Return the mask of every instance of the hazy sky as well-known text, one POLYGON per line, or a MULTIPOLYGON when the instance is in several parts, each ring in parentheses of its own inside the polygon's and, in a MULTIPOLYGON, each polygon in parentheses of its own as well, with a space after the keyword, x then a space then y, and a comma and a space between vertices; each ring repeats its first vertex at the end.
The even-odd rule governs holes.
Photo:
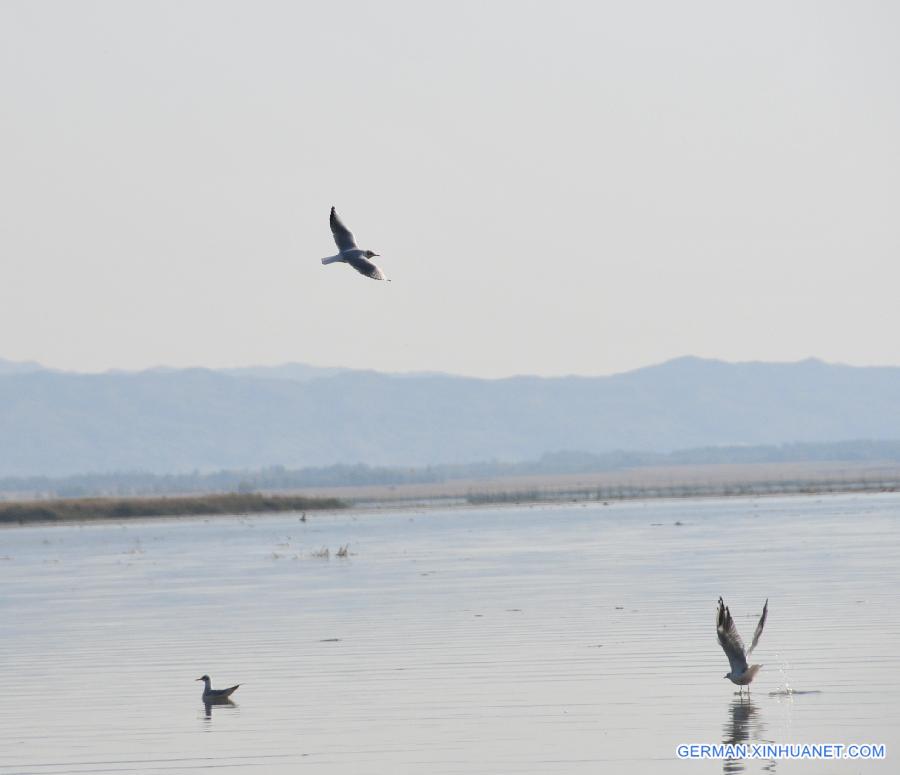
POLYGON ((0 10, 0 357, 81 370, 193 365, 230 366, 294 361, 389 370, 438 370, 485 376, 616 372, 687 354, 736 360, 794 360, 811 356, 854 364, 900 364, 900 4, 892 2, 389 2, 5 2, 0 10), (332 203, 394 282, 379 283, 318 259, 335 252, 327 221, 332 203))

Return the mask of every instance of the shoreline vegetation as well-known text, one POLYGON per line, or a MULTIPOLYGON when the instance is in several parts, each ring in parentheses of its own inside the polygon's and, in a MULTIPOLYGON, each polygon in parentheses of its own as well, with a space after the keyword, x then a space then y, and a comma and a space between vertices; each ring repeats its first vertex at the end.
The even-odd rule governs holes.
POLYGON ((240 515, 354 508, 361 510, 405 508, 581 503, 609 503, 635 500, 778 496, 853 493, 900 492, 900 466, 890 461, 880 466, 844 464, 719 465, 629 470, 589 475, 526 476, 384 486, 344 486, 288 493, 235 492, 160 496, 115 496, 76 498, 23 498, 0 502, 0 526, 44 522, 119 520, 138 518, 240 515))
POLYGON ((23 524, 37 522, 115 520, 149 517, 169 517, 254 514, 276 512, 341 509, 347 507, 344 502, 334 497, 314 497, 291 495, 265 495, 257 493, 233 493, 200 496, 158 497, 75 498, 61 499, 0 502, 0 524, 23 524))
POLYGON ((423 487, 440 489, 456 481, 491 482, 529 477, 544 479, 572 476, 631 479, 643 472, 668 469, 671 482, 694 481, 693 469, 733 468, 778 468, 771 478, 782 478, 782 471, 804 469, 800 477, 820 476, 823 470, 843 476, 858 476, 861 468, 867 477, 871 469, 900 468, 900 441, 857 440, 844 442, 695 448, 663 453, 618 451, 606 453, 559 451, 545 454, 535 460, 516 462, 490 461, 414 466, 386 466, 362 464, 335 464, 322 467, 290 468, 276 465, 257 469, 183 472, 170 474, 135 471, 116 471, 65 476, 0 476, 0 500, 21 501, 44 498, 60 499, 94 497, 148 497, 246 493, 307 493, 340 488, 423 487))
POLYGON ((554 503, 599 501, 605 504, 612 501, 636 500, 747 497, 829 494, 900 492, 900 480, 884 481, 844 481, 812 480, 790 480, 693 484, 666 484, 639 486, 616 486, 565 490, 555 489, 545 490, 473 492, 466 496, 466 502, 471 505, 511 504, 520 503, 554 503))

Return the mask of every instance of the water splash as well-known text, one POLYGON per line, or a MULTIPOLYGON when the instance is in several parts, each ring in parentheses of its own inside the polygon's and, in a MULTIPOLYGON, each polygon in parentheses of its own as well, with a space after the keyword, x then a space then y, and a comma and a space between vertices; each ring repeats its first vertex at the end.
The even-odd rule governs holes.
POLYGON ((769 693, 769 696, 787 697, 788 698, 792 697, 795 692, 791 686, 789 681, 788 672, 791 668, 790 664, 787 660, 783 660, 777 651, 775 655, 782 681, 777 690, 769 693))

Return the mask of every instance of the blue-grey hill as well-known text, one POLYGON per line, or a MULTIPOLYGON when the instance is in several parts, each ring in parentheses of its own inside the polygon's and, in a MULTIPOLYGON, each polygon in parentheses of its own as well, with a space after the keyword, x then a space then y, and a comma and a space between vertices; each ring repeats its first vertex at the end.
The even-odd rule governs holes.
POLYGON ((362 462, 372 465, 419 465, 493 460, 516 461, 537 459, 545 452, 564 449, 598 453, 620 450, 668 451, 706 446, 838 441, 848 439, 900 439, 900 368, 832 365, 813 360, 791 363, 727 363, 689 357, 609 377, 521 377, 487 380, 437 374, 401 375, 296 366, 239 370, 173 369, 95 374, 9 368, 0 370, 0 476, 139 470, 169 472, 282 465, 296 467, 362 462))

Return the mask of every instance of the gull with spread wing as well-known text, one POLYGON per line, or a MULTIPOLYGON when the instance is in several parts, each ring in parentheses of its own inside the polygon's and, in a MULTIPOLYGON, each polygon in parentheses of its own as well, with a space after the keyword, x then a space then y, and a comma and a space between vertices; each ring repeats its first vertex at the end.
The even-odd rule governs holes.
POLYGON ((342 262, 347 263, 362 274, 376 280, 387 280, 381 269, 369 259, 379 255, 370 250, 364 250, 359 248, 352 233, 343 223, 337 214, 333 206, 330 213, 330 224, 334 239, 339 251, 336 255, 320 259, 324 265, 335 262, 342 262))
POLYGON ((718 640, 729 661, 731 670, 724 677, 740 687, 747 686, 749 695, 749 685, 753 680, 762 665, 756 664, 748 665, 747 658, 756 647, 766 622, 768 609, 768 598, 764 606, 762 614, 755 630, 750 648, 745 651, 744 645, 738 632, 729 609, 720 596, 718 603, 716 628, 718 640))

